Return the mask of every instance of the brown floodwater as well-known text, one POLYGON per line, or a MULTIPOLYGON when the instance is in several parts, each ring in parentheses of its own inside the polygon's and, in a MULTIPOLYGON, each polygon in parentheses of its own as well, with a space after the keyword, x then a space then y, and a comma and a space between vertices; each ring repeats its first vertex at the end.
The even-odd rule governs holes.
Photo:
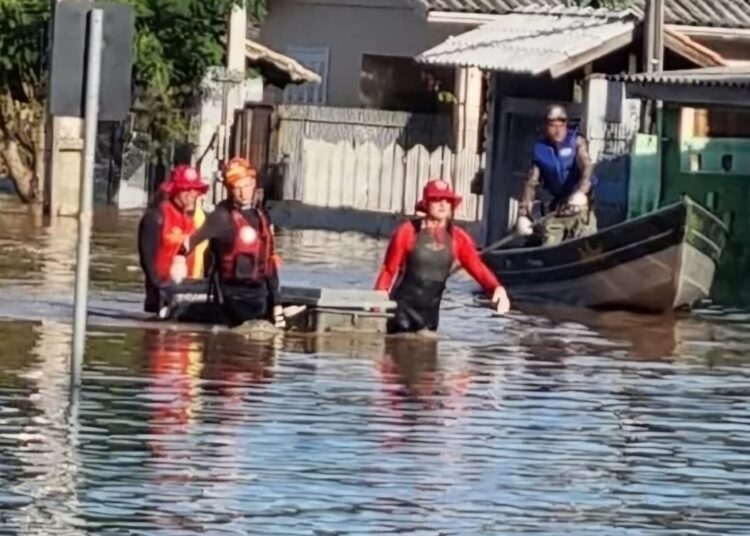
MULTIPOLYGON (((750 316, 744 311, 709 308, 686 316, 654 317, 529 306, 500 319, 472 299, 473 284, 461 276, 451 283, 445 300, 439 340, 386 341, 381 338, 288 338, 262 344, 229 331, 192 330, 139 322, 142 280, 135 252, 136 214, 98 213, 92 251, 92 312, 81 389, 71 393, 67 384, 76 239, 76 220, 63 219, 46 228, 36 216, 7 202, 0 206, 0 533, 29 534, 253 534, 326 535, 353 534, 744 535, 750 533, 750 316)), ((286 284, 351 288, 371 286, 386 242, 354 234, 279 230, 279 247, 285 262, 281 276, 286 284)))

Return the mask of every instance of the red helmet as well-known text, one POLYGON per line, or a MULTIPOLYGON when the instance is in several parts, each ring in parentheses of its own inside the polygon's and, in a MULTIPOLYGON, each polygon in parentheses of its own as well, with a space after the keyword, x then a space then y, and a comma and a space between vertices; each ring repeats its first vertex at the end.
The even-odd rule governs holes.
POLYGON ((433 200, 448 200, 455 209, 461 202, 463 198, 454 193, 449 183, 440 179, 427 181, 423 189, 422 199, 416 204, 416 210, 420 212, 426 212, 429 202, 433 200))
POLYGON ((200 193, 207 193, 209 186, 201 180, 200 173, 193 167, 186 165, 179 165, 172 170, 169 181, 163 183, 161 187, 164 192, 169 195, 174 195, 180 192, 189 191, 197 191, 200 193))

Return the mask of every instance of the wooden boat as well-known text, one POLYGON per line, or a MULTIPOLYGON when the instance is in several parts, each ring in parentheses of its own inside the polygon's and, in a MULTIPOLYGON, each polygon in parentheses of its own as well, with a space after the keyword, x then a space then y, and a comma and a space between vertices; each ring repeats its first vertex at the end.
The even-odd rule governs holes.
POLYGON ((727 227, 720 219, 685 195, 681 201, 646 215, 606 228, 593 235, 567 241, 555 246, 495 250, 483 254, 482 258, 506 286, 513 300, 521 302, 544 302, 605 309, 618 309, 647 312, 661 312, 689 308, 709 295, 719 259, 727 240, 727 227))

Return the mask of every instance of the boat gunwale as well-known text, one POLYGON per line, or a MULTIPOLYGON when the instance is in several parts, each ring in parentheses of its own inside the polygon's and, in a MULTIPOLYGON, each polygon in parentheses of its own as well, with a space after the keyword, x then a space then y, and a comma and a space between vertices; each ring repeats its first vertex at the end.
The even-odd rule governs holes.
MULTIPOLYGON (((728 235, 728 229, 726 225, 720 218, 688 196, 684 194, 679 201, 662 207, 655 211, 606 227, 591 235, 576 238, 557 244, 545 246, 535 246, 506 249, 497 249, 488 251, 482 254, 483 257, 504 257, 514 255, 520 255, 532 252, 545 252, 564 247, 570 247, 593 237, 600 236, 616 231, 622 231, 623 228, 632 227, 651 219, 684 209, 685 213, 683 220, 683 242, 686 238, 687 228, 686 224, 688 212, 692 209, 696 209, 702 216, 706 216, 721 228, 728 235)), ((715 249, 721 251, 724 247, 720 248, 708 237, 702 235, 707 241, 711 242, 715 249)))
MULTIPOLYGON (((611 255, 631 248, 640 246, 663 239, 675 233, 673 229, 648 237, 647 239, 636 242, 629 242, 616 248, 608 250, 596 256, 591 257, 564 264, 559 264, 537 268, 528 268, 509 270, 502 270, 503 276, 506 277, 514 274, 531 272, 535 274, 547 271, 561 270, 578 266, 584 266, 591 263, 600 261, 611 255)), ((683 240, 676 243, 685 242, 683 240)))

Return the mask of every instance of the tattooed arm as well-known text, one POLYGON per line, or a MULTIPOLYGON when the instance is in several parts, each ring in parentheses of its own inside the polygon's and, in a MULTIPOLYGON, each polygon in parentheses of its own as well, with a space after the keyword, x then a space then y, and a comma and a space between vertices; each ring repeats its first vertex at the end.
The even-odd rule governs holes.
POLYGON ((534 164, 532 164, 524 183, 524 187, 519 206, 518 215, 521 216, 530 216, 538 185, 540 184, 540 169, 534 164))
POLYGON ((576 141, 577 153, 576 157, 581 176, 576 190, 588 195, 591 192, 594 167, 593 161, 589 153, 587 142, 583 136, 578 136, 576 141))

